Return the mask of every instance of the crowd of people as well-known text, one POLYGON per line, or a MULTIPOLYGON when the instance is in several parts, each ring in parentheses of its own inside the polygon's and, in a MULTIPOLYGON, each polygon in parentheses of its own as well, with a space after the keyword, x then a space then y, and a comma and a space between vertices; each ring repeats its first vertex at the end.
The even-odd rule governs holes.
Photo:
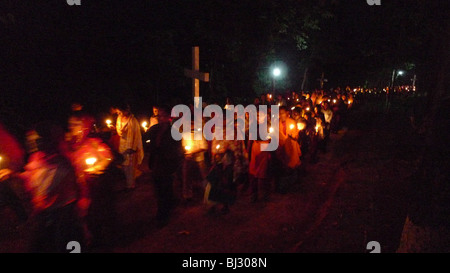
MULTIPOLYGON (((151 118, 141 125, 128 104, 121 104, 111 107, 110 113, 116 119, 107 121, 102 129, 97 127, 98 123, 90 113, 85 112, 81 104, 73 104, 66 128, 62 128, 51 122, 41 122, 28 131, 26 147, 22 147, 4 127, 0 127, 0 181, 2 200, 14 209, 22 222, 32 218, 34 226, 30 252, 67 252, 66 246, 69 241, 77 241, 87 245, 97 242, 107 242, 113 234, 117 218, 114 207, 118 180, 126 193, 135 190, 137 177, 141 175, 143 163, 147 165, 150 178, 154 186, 157 206, 156 222, 159 227, 163 227, 169 223, 171 214, 178 205, 203 204, 207 213, 227 213, 238 197, 247 196, 250 202, 267 202, 273 192, 285 193, 293 183, 301 183, 305 163, 317 163, 319 153, 326 153, 330 134, 336 133, 345 125, 347 113, 354 103, 352 92, 338 88, 330 91, 316 90, 312 92, 291 92, 284 94, 264 94, 254 99, 254 105, 279 105, 279 132, 273 132, 268 127, 268 135, 276 133, 280 143, 276 151, 264 151, 261 147, 271 139, 248 139, 248 129, 251 122, 260 123, 271 120, 269 113, 258 112, 258 119, 252 122, 246 114, 246 139, 242 140, 212 139, 175 141, 171 134, 172 126, 177 117, 171 117, 171 107, 167 105, 154 106, 151 118), (21 200, 9 188, 12 183, 21 184, 29 199, 21 200), (176 185, 180 185, 180 197, 176 194, 176 185)), ((228 99, 223 111, 233 103, 228 99)), ((196 132, 192 121, 191 135, 196 132)))

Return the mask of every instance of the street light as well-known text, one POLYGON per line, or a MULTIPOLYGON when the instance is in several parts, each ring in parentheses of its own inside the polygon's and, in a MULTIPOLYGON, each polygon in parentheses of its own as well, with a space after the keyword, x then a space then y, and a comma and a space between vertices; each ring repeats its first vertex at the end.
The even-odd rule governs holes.
POLYGON ((275 91, 275 78, 279 76, 280 76, 281 72, 280 68, 276 67, 275 67, 272 72, 273 76, 272 92, 274 95, 275 91))

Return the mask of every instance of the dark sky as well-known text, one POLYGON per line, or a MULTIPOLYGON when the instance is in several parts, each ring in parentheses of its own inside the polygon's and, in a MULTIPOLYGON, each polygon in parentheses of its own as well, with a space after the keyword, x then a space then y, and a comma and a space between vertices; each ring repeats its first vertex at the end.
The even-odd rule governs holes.
MULTIPOLYGON (((1 69, 1 107, 0 114, 4 120, 14 119, 25 126, 36 119, 51 118, 57 115, 63 119, 72 101, 81 101, 92 111, 106 111, 111 104, 118 100, 129 99, 136 111, 149 112, 153 103, 179 96, 186 99, 191 93, 191 81, 183 76, 183 69, 190 66, 191 46, 201 45, 201 68, 226 64, 209 64, 213 51, 208 43, 201 39, 202 35, 212 36, 230 35, 230 31, 250 30, 246 33, 235 33, 258 43, 258 35, 265 31, 266 23, 254 19, 261 15, 254 11, 266 11, 267 1, 93 1, 81 0, 81 6, 68 6, 65 0, 31 1, 3 0, 0 4, 1 57, 4 64, 1 69), (206 25, 203 35, 198 34, 198 24, 206 25), (244 25, 254 22, 261 24, 250 27, 244 25)), ((332 83, 360 83, 365 75, 365 67, 376 71, 388 60, 396 61, 381 54, 399 46, 390 43, 396 35, 421 32, 420 25, 421 15, 417 19, 419 28, 406 31, 401 19, 424 14, 417 11, 417 0, 382 1, 382 7, 368 6, 365 0, 337 1, 339 5, 333 5, 333 1, 312 1, 324 2, 336 17, 324 24, 320 35, 321 46, 316 50, 322 59, 322 65, 314 73, 324 70, 332 83), (374 51, 361 56, 361 47, 374 51)), ((226 77, 227 84, 245 85, 245 81, 226 77)), ((398 52, 399 60, 411 53, 407 43, 404 51, 398 52)), ((303 5, 306 1, 278 1, 281 8, 285 3, 303 5)), ((239 67, 230 66, 225 69, 238 71, 239 67)))

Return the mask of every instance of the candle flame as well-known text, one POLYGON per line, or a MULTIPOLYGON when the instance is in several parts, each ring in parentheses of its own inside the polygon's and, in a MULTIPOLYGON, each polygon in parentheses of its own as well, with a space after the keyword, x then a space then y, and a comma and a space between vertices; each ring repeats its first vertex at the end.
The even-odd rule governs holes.
POLYGON ((269 133, 273 133, 274 131, 274 130, 271 126, 269 129, 269 133))
POLYGON ((216 149, 219 150, 221 146, 220 145, 220 144, 216 146, 216 149))
POLYGON ((142 121, 142 127, 146 128, 148 124, 145 120, 143 123, 142 121))
POLYGON ((295 126, 293 125, 295 124, 291 124, 290 127, 291 130, 294 129, 295 126))
POLYGON ((189 146, 185 146, 185 150, 188 151, 191 149, 191 146, 187 145, 189 146))
POLYGON ((106 122, 107 125, 109 125, 113 122, 109 119, 107 119, 106 122))
POLYGON ((87 165, 91 166, 95 164, 97 160, 97 158, 93 157, 89 157, 91 158, 87 158, 85 161, 87 165))
POLYGON ((300 122, 298 123, 297 124, 297 129, 301 131, 302 130, 305 128, 305 124, 300 122))

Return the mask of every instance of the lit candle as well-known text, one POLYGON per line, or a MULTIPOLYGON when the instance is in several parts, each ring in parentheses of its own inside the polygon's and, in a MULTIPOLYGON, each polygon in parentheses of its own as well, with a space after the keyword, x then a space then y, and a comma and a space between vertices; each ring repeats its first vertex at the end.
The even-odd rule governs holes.
POLYGON ((310 107, 308 107, 307 106, 306 111, 310 111, 310 107))
POLYGON ((88 158, 85 160, 85 161, 88 166, 92 166, 96 163, 97 159, 98 158, 92 157, 88 158))
POLYGON ((110 127, 111 127, 111 125, 112 121, 109 119, 107 119, 106 122, 107 126, 110 127))
POLYGON ((293 130, 295 127, 295 125, 293 124, 290 125, 290 130, 293 130))
POLYGON ((141 123, 143 124, 141 124, 144 129, 146 129, 148 124, 145 120, 144 122, 141 123))
POLYGON ((269 129, 269 133, 273 133, 274 131, 274 130, 271 126, 269 129))
POLYGON ((319 130, 319 126, 317 124, 315 127, 316 132, 317 134, 319 130))
POLYGON ((186 147, 185 145, 185 150, 189 152, 191 150, 191 146, 187 145, 186 147))
POLYGON ((333 99, 333 103, 336 103, 336 99, 333 99))
POLYGON ((220 144, 216 146, 216 149, 219 150, 221 146, 220 145, 220 144))

